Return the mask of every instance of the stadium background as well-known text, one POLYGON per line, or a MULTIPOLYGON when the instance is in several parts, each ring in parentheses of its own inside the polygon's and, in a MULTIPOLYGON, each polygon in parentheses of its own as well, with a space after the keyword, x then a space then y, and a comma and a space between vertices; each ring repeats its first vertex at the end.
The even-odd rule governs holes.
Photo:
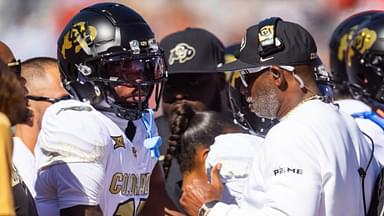
MULTIPOLYGON (((310 31, 318 44, 319 54, 328 67, 328 40, 335 26, 343 19, 356 12, 369 9, 384 9, 384 0, 124 0, 117 1, 135 9, 145 17, 155 32, 159 41, 166 35, 189 26, 205 28, 218 36, 226 46, 240 42, 244 31, 247 27, 256 23, 262 19, 271 16, 279 16, 284 19, 300 23, 310 31)), ((6 42, 14 52, 16 56, 22 60, 36 56, 56 56, 56 40, 66 22, 82 7, 100 1, 88 0, 0 0, 0 39, 6 42)))

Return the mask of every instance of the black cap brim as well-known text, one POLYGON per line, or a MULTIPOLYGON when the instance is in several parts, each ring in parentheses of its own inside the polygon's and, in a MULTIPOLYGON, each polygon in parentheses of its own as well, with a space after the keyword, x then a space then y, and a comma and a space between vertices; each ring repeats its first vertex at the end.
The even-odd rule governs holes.
POLYGON ((245 69, 250 68, 255 68, 256 66, 252 64, 250 64, 243 62, 238 59, 230 63, 222 65, 222 66, 217 68, 217 71, 222 72, 233 71, 245 69))

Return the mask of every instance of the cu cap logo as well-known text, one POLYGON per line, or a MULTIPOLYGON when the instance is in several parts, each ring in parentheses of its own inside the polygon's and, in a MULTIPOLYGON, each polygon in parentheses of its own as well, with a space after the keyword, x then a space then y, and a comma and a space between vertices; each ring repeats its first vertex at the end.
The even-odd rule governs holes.
POLYGON ((170 50, 170 55, 168 61, 169 65, 173 65, 177 60, 179 63, 183 63, 190 60, 195 56, 196 52, 195 48, 185 43, 178 43, 174 48, 170 50))
POLYGON ((274 42, 274 26, 272 25, 268 25, 263 27, 259 30, 259 31, 258 35, 260 44, 263 46, 265 46, 272 45, 274 42))
POLYGON ((352 58, 355 54, 356 51, 362 54, 366 53, 373 45, 375 42, 377 38, 377 33, 373 30, 371 30, 367 28, 362 28, 358 33, 354 40, 351 43, 353 44, 348 48, 347 53, 347 65, 351 67, 352 62, 352 58))
POLYGON ((66 50, 74 49, 75 53, 78 53, 82 48, 86 54, 90 53, 90 51, 89 44, 96 38, 96 34, 97 32, 95 27, 93 26, 88 25, 86 30, 86 26, 85 22, 78 22, 72 26, 71 30, 67 32, 64 36, 64 40, 62 45, 61 48, 61 54, 65 60, 66 58, 66 50))

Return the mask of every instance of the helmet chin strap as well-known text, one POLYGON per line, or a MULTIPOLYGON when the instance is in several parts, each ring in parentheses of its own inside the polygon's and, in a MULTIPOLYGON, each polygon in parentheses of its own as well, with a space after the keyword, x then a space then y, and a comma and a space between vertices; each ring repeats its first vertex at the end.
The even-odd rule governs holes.
MULTIPOLYGON (((143 113, 146 110, 141 110, 134 106, 130 107, 123 107, 118 104, 113 103, 111 104, 104 102, 103 103, 96 105, 95 106, 96 109, 103 112, 110 112, 114 113, 120 118, 122 118, 128 120, 136 120, 142 117, 143 113)), ((145 104, 142 104, 142 107, 146 107, 145 104)), ((144 102, 143 102, 141 103, 146 103, 144 102)))
POLYGON ((144 110, 142 110, 135 108, 128 108, 122 107, 118 105, 114 104, 112 104, 111 107, 114 112, 118 117, 128 120, 136 120, 142 117, 144 110))

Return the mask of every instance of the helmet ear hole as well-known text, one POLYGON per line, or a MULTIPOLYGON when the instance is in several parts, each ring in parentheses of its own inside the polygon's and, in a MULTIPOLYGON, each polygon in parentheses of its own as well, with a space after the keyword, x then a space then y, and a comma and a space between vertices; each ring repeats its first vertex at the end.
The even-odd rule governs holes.
POLYGON ((87 102, 92 104, 96 104, 101 101, 102 95, 99 88, 96 86, 95 86, 88 82, 82 84, 77 82, 73 82, 75 83, 72 83, 72 89, 77 97, 84 102, 87 102), (99 90, 98 92, 96 89, 96 88, 99 90))
POLYGON ((86 77, 91 75, 93 71, 91 67, 82 63, 78 64, 80 65, 76 65, 78 72, 82 74, 83 76, 87 76, 86 77))

